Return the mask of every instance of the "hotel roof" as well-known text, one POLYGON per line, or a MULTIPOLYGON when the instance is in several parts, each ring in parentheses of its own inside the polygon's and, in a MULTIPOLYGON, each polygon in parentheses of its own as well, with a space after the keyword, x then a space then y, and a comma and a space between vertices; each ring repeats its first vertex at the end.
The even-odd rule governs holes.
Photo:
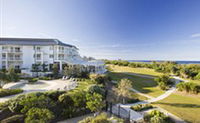
POLYGON ((0 45, 58 45, 72 47, 77 48, 76 46, 68 44, 62 42, 57 39, 50 39, 34 38, 0 38, 0 45))

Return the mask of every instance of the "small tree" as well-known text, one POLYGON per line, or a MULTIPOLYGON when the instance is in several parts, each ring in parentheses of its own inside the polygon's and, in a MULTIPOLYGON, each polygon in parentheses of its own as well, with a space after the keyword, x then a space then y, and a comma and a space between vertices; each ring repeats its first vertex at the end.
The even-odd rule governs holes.
POLYGON ((11 66, 8 70, 8 78, 9 80, 7 81, 12 82, 17 82, 19 80, 19 76, 15 73, 15 70, 13 66, 11 66))
POLYGON ((118 96, 118 101, 121 97, 123 99, 123 103, 125 103, 125 97, 130 97, 130 90, 129 90, 132 86, 132 82, 130 80, 126 79, 120 79, 122 80, 118 83, 118 86, 119 87, 115 88, 115 92, 116 92, 118 96))

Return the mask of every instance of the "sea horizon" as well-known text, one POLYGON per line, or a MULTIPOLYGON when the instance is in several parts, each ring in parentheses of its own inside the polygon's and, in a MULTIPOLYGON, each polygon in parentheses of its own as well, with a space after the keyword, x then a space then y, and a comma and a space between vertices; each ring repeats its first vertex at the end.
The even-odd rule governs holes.
POLYGON ((196 60, 128 60, 126 61, 133 62, 144 62, 148 63, 154 61, 158 62, 171 61, 175 62, 179 64, 200 64, 200 61, 196 60))

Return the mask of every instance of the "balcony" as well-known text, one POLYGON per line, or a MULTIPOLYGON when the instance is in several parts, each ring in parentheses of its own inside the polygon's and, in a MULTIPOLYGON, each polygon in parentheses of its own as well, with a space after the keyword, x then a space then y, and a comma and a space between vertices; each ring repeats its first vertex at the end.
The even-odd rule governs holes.
POLYGON ((22 58, 20 57, 8 57, 8 61, 22 61, 22 58))
POLYGON ((10 50, 12 49, 6 50, 5 49, 1 51, 3 52, 1 53, 22 53, 22 50, 10 50))

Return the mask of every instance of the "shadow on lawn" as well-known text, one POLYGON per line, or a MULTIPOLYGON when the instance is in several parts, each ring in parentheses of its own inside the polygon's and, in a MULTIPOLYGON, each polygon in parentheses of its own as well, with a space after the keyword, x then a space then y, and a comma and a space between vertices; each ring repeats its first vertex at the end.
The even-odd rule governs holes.
POLYGON ((157 104, 168 105, 177 107, 188 108, 200 108, 200 105, 196 104, 192 104, 178 103, 161 103, 157 102, 159 103, 154 103, 152 104, 157 104))
POLYGON ((129 79, 133 81, 133 88, 143 93, 148 93, 153 92, 149 89, 146 88, 150 87, 156 87, 157 85, 157 84, 154 80, 153 78, 142 77, 140 76, 127 74, 122 72, 109 72, 108 75, 114 80, 119 81, 124 78, 125 78, 129 79))

